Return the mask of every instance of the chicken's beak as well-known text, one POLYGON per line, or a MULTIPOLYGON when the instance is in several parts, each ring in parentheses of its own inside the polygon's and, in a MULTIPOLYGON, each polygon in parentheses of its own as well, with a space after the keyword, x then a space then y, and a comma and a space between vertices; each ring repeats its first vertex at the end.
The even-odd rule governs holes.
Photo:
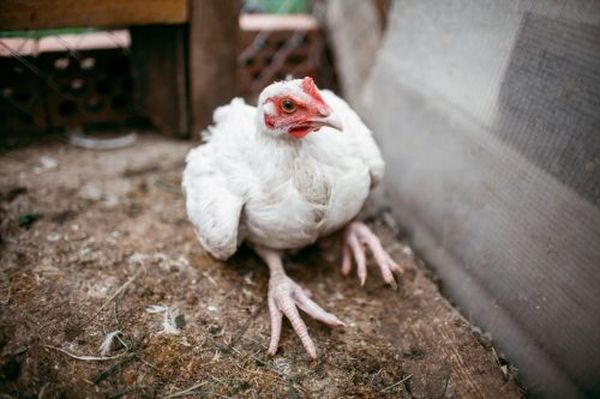
POLYGON ((309 121, 316 126, 320 127, 327 126, 337 130, 342 131, 343 130, 343 126, 341 121, 335 113, 331 112, 328 116, 315 118, 314 118, 309 121))

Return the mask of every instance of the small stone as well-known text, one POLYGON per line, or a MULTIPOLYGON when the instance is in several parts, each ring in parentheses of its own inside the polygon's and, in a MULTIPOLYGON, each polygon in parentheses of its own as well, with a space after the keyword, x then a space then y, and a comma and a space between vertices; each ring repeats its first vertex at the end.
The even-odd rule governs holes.
POLYGON ((100 200, 102 197, 102 190, 97 185, 89 184, 85 184, 79 191, 79 197, 85 200, 96 201, 100 200))
POLYGON ((186 325, 185 316, 182 314, 180 314, 176 316, 174 320, 175 325, 178 329, 182 328, 186 325))
POLYGON ((62 236, 60 233, 53 233, 51 234, 50 234, 46 237, 48 242, 56 242, 60 240, 61 240, 62 236))
POLYGON ((208 305, 207 308, 208 311, 211 312, 216 312, 218 311, 218 307, 214 305, 208 305))
POLYGON ((20 215, 18 219, 19 226, 23 228, 28 229, 38 220, 42 217, 42 213, 33 212, 32 213, 28 213, 20 215))
POLYGON ((43 156, 39 159, 40 166, 38 166, 34 167, 34 173, 39 174, 43 173, 49 170, 57 168, 58 164, 58 161, 54 158, 50 156, 47 155, 43 156))

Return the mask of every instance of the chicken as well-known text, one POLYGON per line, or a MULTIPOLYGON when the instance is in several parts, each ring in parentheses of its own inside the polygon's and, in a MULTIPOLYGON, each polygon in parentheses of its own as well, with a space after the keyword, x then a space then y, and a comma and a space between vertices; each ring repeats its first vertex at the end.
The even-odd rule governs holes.
POLYGON ((257 107, 249 106, 240 98, 233 99, 230 104, 217 108, 214 113, 214 124, 204 133, 205 143, 189 151, 182 183, 186 199, 187 215, 194 225, 201 247, 218 259, 225 260, 234 254, 241 243, 246 242, 269 267, 268 305, 271 321, 271 336, 267 352, 273 356, 278 348, 283 316, 287 317, 311 358, 316 358, 316 348, 298 311, 298 307, 312 317, 332 327, 345 326, 342 321, 316 304, 305 290, 286 275, 282 260, 284 251, 302 248, 347 225, 344 236, 342 274, 349 275, 354 258, 360 283, 364 285, 367 275, 365 247, 370 249, 385 281, 395 287, 393 272, 402 271, 382 247, 379 240, 364 223, 354 221, 371 190, 383 178, 384 162, 370 131, 344 100, 327 90, 319 90, 311 78, 307 78, 273 83, 264 89, 259 97, 257 107))

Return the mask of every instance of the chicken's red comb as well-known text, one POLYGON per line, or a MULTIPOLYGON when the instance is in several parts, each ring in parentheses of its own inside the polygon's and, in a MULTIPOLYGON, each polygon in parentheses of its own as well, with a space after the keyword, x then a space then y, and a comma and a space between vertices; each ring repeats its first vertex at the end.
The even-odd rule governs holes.
POLYGON ((308 94, 315 102, 321 113, 325 114, 329 113, 329 106, 325 102, 321 96, 319 90, 311 77, 305 77, 302 81, 301 86, 304 92, 308 94))

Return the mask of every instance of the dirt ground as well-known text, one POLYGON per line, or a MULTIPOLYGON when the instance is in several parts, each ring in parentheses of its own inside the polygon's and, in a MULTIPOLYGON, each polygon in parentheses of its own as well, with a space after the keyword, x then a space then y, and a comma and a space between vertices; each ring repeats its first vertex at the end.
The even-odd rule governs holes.
POLYGON ((226 263, 215 261, 201 251, 186 216, 179 183, 184 157, 191 144, 145 134, 132 148, 101 152, 78 149, 55 140, 0 154, 0 398, 107 397, 319 397, 323 398, 364 397, 436 398, 467 397, 513 398, 525 396, 514 381, 514 371, 495 350, 488 336, 469 324, 443 297, 422 262, 413 256, 409 246, 390 228, 384 213, 370 222, 394 258, 406 266, 397 291, 385 286, 373 264, 365 288, 361 288, 355 275, 346 279, 340 276, 340 244, 337 238, 289 257, 286 264, 290 276, 312 292, 318 303, 348 324, 346 330, 331 330, 305 316, 320 357, 312 362, 288 324, 284 326, 280 350, 273 359, 265 355, 269 336, 269 320, 265 302, 269 270, 246 248, 226 263), (107 333, 118 331, 109 350, 101 355, 100 347, 107 333))

